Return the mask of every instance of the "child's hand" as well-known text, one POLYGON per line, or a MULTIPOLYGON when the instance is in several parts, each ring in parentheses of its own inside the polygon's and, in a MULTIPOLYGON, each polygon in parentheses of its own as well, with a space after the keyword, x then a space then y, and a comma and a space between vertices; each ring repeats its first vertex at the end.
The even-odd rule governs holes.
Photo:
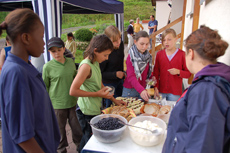
POLYGON ((159 91, 157 87, 155 87, 154 90, 154 97, 155 99, 160 98, 160 96, 159 91))
POLYGON ((122 71, 117 71, 116 73, 116 77, 119 77, 117 78, 122 79, 125 75, 126 74, 122 71))
POLYGON ((143 100, 148 101, 150 97, 150 96, 147 91, 148 90, 143 90, 140 95, 143 100))
POLYGON ((107 87, 103 87, 101 90, 97 91, 99 97, 100 97, 108 99, 112 98, 114 94, 109 94, 109 91, 106 91, 109 89, 107 87))
POLYGON ((169 73, 172 75, 179 75, 180 74, 180 70, 175 68, 171 68, 173 69, 168 69, 169 73))
POLYGON ((121 106, 122 105, 127 106, 127 103, 121 100, 119 100, 115 99, 114 102, 115 103, 117 104, 115 105, 121 106))

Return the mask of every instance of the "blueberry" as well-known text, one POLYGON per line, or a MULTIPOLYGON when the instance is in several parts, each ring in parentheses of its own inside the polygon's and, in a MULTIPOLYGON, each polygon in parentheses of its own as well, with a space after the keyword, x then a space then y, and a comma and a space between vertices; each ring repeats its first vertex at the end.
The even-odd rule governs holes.
POLYGON ((124 126, 124 125, 118 122, 119 120, 118 118, 108 117, 109 118, 104 118, 98 121, 95 125, 96 128, 104 130, 111 130, 118 129, 124 126))

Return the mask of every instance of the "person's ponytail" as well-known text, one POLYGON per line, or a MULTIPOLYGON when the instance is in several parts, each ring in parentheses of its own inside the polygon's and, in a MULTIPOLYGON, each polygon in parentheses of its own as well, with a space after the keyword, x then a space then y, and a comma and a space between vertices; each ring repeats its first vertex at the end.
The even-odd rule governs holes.
POLYGON ((4 20, 0 25, 0 37, 1 35, 3 30, 6 30, 7 26, 6 22, 4 20))

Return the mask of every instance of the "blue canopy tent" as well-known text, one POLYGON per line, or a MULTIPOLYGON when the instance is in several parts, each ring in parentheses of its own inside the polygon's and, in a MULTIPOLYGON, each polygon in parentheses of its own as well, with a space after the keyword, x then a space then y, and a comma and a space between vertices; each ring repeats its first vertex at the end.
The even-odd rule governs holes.
MULTIPOLYGON (((73 14, 114 14, 115 18, 116 25, 121 32, 124 33, 124 23, 123 25, 124 16, 123 14, 124 10, 123 3, 119 1, 115 0, 0 0, 0 11, 11 11, 17 8, 30 8, 34 10, 39 16, 44 25, 45 29, 45 33, 44 40, 46 42, 52 37, 60 37, 61 33, 62 13, 73 14)), ((41 72, 43 64, 51 59, 50 55, 45 45, 45 50, 43 55, 38 58, 32 58, 32 62, 35 67, 41 72)))

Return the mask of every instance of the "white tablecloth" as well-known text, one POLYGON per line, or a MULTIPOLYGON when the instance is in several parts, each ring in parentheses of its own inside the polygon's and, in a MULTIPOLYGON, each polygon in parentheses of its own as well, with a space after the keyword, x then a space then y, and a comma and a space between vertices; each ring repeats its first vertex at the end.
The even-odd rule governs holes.
MULTIPOLYGON (((130 136, 128 127, 127 127, 122 139, 119 141, 115 143, 107 144, 100 142, 94 137, 94 135, 92 136, 85 146, 82 151, 84 153, 88 153, 87 151, 99 152, 99 153, 101 152, 120 153, 161 153, 165 139, 159 144, 155 146, 149 147, 144 147, 139 145, 132 141, 131 137, 130 136)), ((162 101, 163 106, 164 105, 169 105, 173 107, 174 106, 176 102, 174 101, 166 101, 162 101)), ((166 138, 166 133, 165 136, 166 138)), ((170 115, 169 113, 168 115, 170 115)), ((169 119, 169 116, 168 117, 169 119)))
POLYGON ((82 152, 85 153, 88 151, 98 152, 102 152, 119 153, 161 153, 163 146, 164 141, 165 139, 159 144, 155 146, 150 147, 146 147, 140 146, 134 142, 132 140, 129 134, 129 130, 128 127, 127 127, 122 139, 119 141, 114 143, 106 144, 99 141, 93 135, 83 149, 82 152))

